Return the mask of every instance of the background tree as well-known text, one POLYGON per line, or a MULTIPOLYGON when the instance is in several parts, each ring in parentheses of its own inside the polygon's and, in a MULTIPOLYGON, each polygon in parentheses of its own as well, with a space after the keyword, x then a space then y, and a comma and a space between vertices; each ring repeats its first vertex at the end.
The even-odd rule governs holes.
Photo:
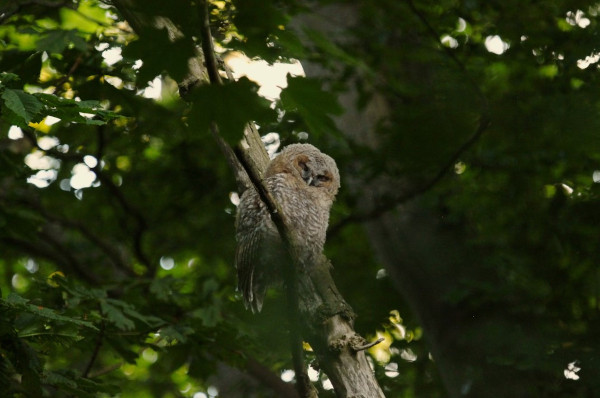
MULTIPOLYGON (((0 333, 0 383, 8 395, 43 396, 195 396, 291 396, 294 392, 278 375, 290 366, 283 303, 274 293, 258 317, 245 312, 233 288, 234 205, 228 198, 236 183, 207 128, 214 119, 227 139, 235 143, 247 121, 257 121, 261 134, 277 131, 283 144, 306 139, 335 158, 342 172, 342 190, 333 210, 327 250, 340 291, 359 316, 355 325, 360 334, 387 339, 370 351, 376 375, 387 396, 591 396, 599 387, 597 340, 600 284, 598 238, 599 143, 597 62, 598 4, 561 0, 546 4, 511 2, 359 1, 350 6, 262 1, 212 1, 210 22, 218 48, 270 61, 300 59, 309 78, 290 78, 274 108, 257 94, 257 86, 245 78, 219 87, 199 86, 189 79, 190 62, 200 45, 201 9, 193 2, 76 1, 33 1, 2 4, 0 14, 0 226, 1 300, 0 333), (177 83, 190 90, 185 101, 180 98, 177 83), (160 85, 160 96, 149 94, 160 85)), ((316 384, 322 396, 333 396, 322 375, 316 384)))

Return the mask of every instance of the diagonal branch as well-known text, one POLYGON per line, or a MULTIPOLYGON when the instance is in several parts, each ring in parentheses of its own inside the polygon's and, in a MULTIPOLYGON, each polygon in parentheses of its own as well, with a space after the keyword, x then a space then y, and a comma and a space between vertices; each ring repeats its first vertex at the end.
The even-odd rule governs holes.
MULTIPOLYGON (((231 148, 219 134, 217 126, 214 122, 211 126, 211 132, 228 161, 233 168, 240 186, 240 181, 249 177, 251 183, 256 189, 261 199, 267 206, 284 244, 290 254, 294 253, 291 232, 279 205, 269 191, 260 177, 263 170, 258 174, 256 169, 251 169, 244 159, 248 159, 240 148, 234 152, 231 148)), ((302 338, 296 325, 299 325, 297 284, 295 270, 299 268, 297 256, 289 255, 294 265, 286 267, 284 274, 287 284, 287 295, 289 308, 290 328, 290 340, 293 364, 296 375, 298 394, 303 398, 314 396, 306 370, 303 357, 302 338)), ((202 20, 201 32, 202 36, 202 48, 209 79, 211 84, 221 85, 222 81, 220 77, 209 24, 208 0, 199 3, 202 20)), ((250 187, 246 182, 247 187, 241 187, 246 189, 250 187)))

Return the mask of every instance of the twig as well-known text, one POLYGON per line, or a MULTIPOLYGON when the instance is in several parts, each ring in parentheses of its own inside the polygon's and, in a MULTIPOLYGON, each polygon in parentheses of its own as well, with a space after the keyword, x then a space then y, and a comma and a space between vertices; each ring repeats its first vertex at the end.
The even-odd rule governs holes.
POLYGON ((91 357, 86 367, 82 373, 82 377, 88 378, 89 374, 98 355, 103 342, 105 327, 104 321, 102 321, 100 326, 100 330, 98 334, 97 340, 91 357))
POLYGON ((122 261, 121 257, 117 251, 113 249, 111 243, 105 241, 94 233, 81 222, 58 216, 47 211, 41 204, 37 203, 30 199, 22 199, 20 202, 24 205, 36 211, 47 220, 56 223, 65 227, 74 229, 78 231, 93 244, 101 250, 108 256, 115 266, 126 273, 130 276, 135 276, 133 270, 122 261))
POLYGON ((80 54, 76 59, 71 67, 67 73, 67 74, 62 77, 55 83, 55 87, 52 93, 56 95, 58 91, 60 86, 66 82, 67 82, 71 75, 74 73, 81 63, 84 57, 80 54))
POLYGON ((368 349, 380 343, 386 339, 382 337, 376 340, 376 341, 354 347, 353 348, 356 352, 368 349))

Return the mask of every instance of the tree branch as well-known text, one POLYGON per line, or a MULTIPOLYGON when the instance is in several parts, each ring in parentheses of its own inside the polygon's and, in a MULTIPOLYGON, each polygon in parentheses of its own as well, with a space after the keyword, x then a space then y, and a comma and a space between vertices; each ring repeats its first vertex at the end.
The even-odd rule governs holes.
MULTIPOLYGON (((287 296, 289 309, 290 329, 290 342, 293 364, 297 381, 296 385, 300 397, 305 398, 316 396, 311 385, 306 371, 303 357, 302 338, 296 325, 299 325, 298 318, 298 302, 295 273, 294 269, 298 269, 297 259, 293 256, 294 267, 286 267, 284 273, 287 284, 287 296)), ((228 161, 229 164, 233 166, 238 184, 248 176, 264 202, 268 207, 286 247, 289 253, 293 253, 290 243, 291 235, 286 226, 281 209, 259 177, 248 170, 248 166, 244 162, 245 157, 239 151, 237 155, 220 135, 216 123, 211 123, 211 132, 228 161), (276 213, 278 217, 273 217, 276 213)), ((208 2, 204 0, 199 3, 202 19, 201 35, 203 53, 209 78, 211 84, 221 85, 222 81, 219 74, 216 57, 213 46, 209 23, 208 2)), ((241 188, 249 189, 247 185, 241 188)))
MULTIPOLYGON (((343 219, 330 227, 329 232, 330 237, 337 234, 342 228, 351 223, 364 222, 378 217, 404 203, 430 190, 451 170, 462 154, 468 150, 482 135, 491 123, 490 108, 489 102, 479 86, 469 74, 465 65, 449 47, 441 46, 444 52, 456 65, 476 94, 480 101, 481 107, 481 112, 478 124, 473 133, 454 153, 449 159, 431 179, 423 184, 409 191, 398 196, 382 200, 372 209, 362 214, 354 214, 343 219)), ((406 0, 409 7, 425 27, 431 38, 438 44, 440 36, 424 15, 417 8, 412 0, 406 0)))

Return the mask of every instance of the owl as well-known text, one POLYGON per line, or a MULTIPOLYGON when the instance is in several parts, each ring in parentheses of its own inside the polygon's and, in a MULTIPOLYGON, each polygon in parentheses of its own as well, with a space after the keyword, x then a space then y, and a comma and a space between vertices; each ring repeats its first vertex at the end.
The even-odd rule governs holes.
MULTIPOLYGON (((310 144, 293 144, 284 148, 280 154, 271 160, 264 175, 265 183, 280 207, 291 228, 294 240, 298 246, 296 255, 299 265, 308 267, 321 259, 326 236, 330 209, 340 186, 339 172, 334 160, 310 144)), ((243 296, 245 306, 255 312, 261 311, 267 288, 281 283, 283 278, 282 267, 288 266, 284 262, 288 257, 277 229, 270 216, 268 209, 254 189, 248 189, 241 196, 236 219, 236 235, 237 245, 235 258, 238 280, 238 289, 243 296)))

